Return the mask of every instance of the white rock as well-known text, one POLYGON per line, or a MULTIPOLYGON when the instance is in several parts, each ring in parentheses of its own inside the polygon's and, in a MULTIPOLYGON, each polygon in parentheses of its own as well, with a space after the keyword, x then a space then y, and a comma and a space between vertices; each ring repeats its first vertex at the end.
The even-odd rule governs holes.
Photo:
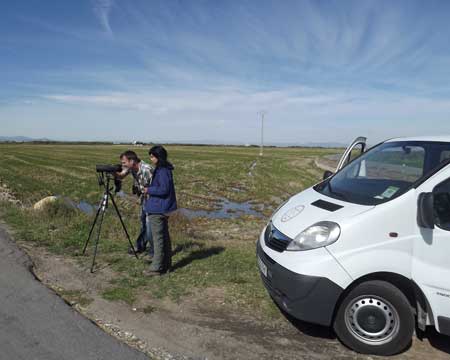
POLYGON ((51 203, 54 203, 59 198, 55 196, 48 196, 35 203, 33 207, 34 210, 41 210, 46 206, 51 203))

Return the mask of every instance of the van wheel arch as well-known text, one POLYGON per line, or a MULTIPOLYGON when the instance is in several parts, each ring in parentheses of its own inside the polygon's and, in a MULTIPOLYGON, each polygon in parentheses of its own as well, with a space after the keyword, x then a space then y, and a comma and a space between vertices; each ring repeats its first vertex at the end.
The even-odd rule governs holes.
POLYGON ((417 314, 417 303, 428 313, 431 320, 434 318, 430 307, 425 295, 415 282, 400 274, 389 272, 378 272, 365 275, 355 280, 342 292, 335 306, 332 319, 332 324, 334 321, 338 310, 342 302, 350 291, 362 283, 369 281, 378 280, 387 282, 398 288, 407 298, 413 309, 415 314, 417 314))

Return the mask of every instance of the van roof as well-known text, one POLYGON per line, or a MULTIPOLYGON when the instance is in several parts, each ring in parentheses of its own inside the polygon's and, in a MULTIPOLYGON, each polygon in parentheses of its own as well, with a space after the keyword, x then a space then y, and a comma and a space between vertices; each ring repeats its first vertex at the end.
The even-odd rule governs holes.
POLYGON ((441 136, 427 136, 407 137, 402 137, 390 139, 385 142, 404 141, 415 141, 436 142, 446 142, 450 143, 450 135, 443 135, 441 136))

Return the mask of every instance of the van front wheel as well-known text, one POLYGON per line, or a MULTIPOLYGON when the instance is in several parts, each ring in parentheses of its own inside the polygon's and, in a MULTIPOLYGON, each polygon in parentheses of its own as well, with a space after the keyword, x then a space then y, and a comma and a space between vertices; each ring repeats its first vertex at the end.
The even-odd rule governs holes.
POLYGON ((339 339, 350 348, 361 353, 387 356, 402 352, 411 341, 414 329, 414 315, 410 303, 404 294, 396 287, 386 281, 369 281, 360 284, 350 291, 341 303, 335 318, 334 329, 339 339))

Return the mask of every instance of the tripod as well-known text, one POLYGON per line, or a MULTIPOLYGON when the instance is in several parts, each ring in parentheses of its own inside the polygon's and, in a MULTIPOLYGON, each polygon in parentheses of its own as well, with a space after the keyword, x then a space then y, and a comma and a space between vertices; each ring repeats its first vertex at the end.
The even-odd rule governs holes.
POLYGON ((110 185, 110 183, 113 178, 113 174, 101 172, 101 175, 98 175, 98 179, 99 185, 104 187, 104 193, 102 199, 100 203, 93 223, 90 230, 89 235, 84 246, 82 254, 85 255, 85 253, 98 219, 100 219, 97 230, 97 234, 95 243, 94 250, 93 258, 91 267, 90 272, 93 273, 98 247, 100 237, 101 229, 105 214, 109 204, 109 199, 111 199, 112 204, 119 219, 125 234, 127 238, 135 257, 138 258, 138 256, 133 245, 121 215, 114 199, 114 195, 111 191, 114 189, 110 185))

